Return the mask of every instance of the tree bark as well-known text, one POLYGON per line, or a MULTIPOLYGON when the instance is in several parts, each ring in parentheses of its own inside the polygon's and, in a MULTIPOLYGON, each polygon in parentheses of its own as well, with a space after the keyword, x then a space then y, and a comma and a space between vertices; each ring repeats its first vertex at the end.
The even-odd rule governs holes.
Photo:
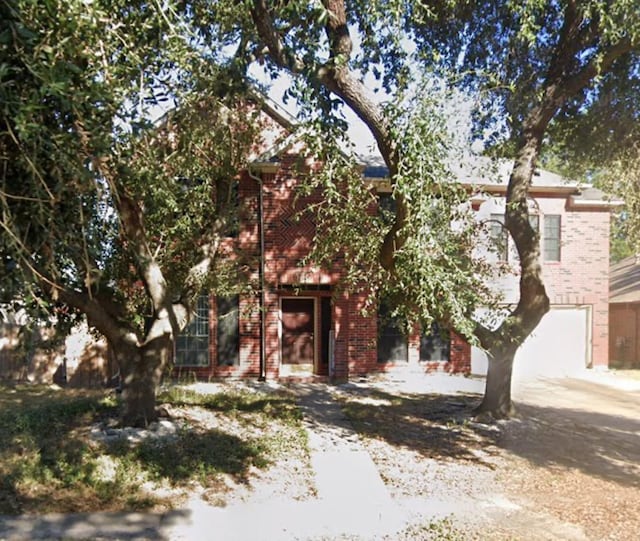
POLYGON ((543 281, 540 254, 539 234, 530 226, 527 198, 546 127, 555 110, 551 106, 535 108, 524 122, 524 133, 519 146, 507 189, 505 222, 517 249, 520 263, 519 298, 517 305, 494 332, 479 326, 477 335, 489 358, 487 378, 484 397, 477 411, 489 413, 496 418, 508 418, 514 411, 511 396, 511 379, 515 354, 524 341, 537 326, 549 309, 550 304, 543 281))
POLYGON ((497 347, 492 351, 488 351, 489 362, 486 380, 485 393, 482 401, 475 411, 478 413, 488 413, 496 419, 502 419, 511 417, 515 412, 511 397, 511 390, 512 372, 514 359, 517 348, 502 349, 497 347))
MULTIPOLYGON (((558 43, 549 63, 538 92, 521 124, 521 135, 507 192, 505 223, 515 243, 520 259, 520 297, 517 305, 497 329, 491 330, 479 325, 476 334, 482 346, 490 355, 486 392, 480 408, 498 417, 506 417, 514 410, 511 401, 511 375, 516 351, 549 309, 549 300, 545 290, 540 261, 539 235, 530 226, 527 199, 543 139, 549 123, 568 99, 589 86, 597 75, 604 73, 613 62, 633 46, 627 36, 605 48, 585 65, 577 70, 569 70, 570 66, 582 66, 577 60, 581 50, 586 52, 594 35, 600 31, 598 19, 594 17, 593 28, 584 25, 583 11, 576 9, 576 2, 568 2, 558 43)), ((290 72, 307 76, 312 84, 320 84, 340 98, 369 128, 388 167, 390 180, 393 187, 398 169, 397 145, 380 106, 368 98, 359 74, 350 70, 349 63, 353 46, 349 31, 348 4, 343 0, 322 0, 328 14, 324 24, 329 47, 329 61, 306 65, 304 59, 287 47, 286 33, 275 24, 273 15, 278 10, 265 0, 254 0, 251 11, 257 32, 273 62, 290 72)), ((404 202, 400 197, 394 223, 384 240, 380 255, 380 264, 392 273, 395 269, 395 258, 406 239, 400 233, 408 218, 404 202)))
POLYGON ((125 344, 114 345, 116 357, 119 364, 122 380, 122 389, 123 407, 121 420, 123 425, 145 427, 158 419, 158 413, 156 407, 157 390, 161 382, 164 371, 170 361, 173 348, 173 335, 168 321, 156 319, 144 344, 137 346, 125 344))

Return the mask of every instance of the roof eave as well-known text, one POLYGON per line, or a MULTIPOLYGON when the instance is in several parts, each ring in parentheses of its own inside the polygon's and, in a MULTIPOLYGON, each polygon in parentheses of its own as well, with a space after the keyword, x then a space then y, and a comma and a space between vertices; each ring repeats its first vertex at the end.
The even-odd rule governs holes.
POLYGON ((612 210, 612 209, 621 208, 624 204, 624 202, 619 200, 603 200, 605 199, 597 200, 581 199, 573 195, 570 199, 569 204, 571 208, 575 208, 586 209, 590 208, 612 210))
MULTIPOLYGON (((567 185, 563 186, 531 186, 529 189, 529 195, 541 194, 550 195, 554 194, 559 195, 569 195, 574 194, 578 189, 578 185, 567 185)), ((480 184, 476 183, 462 182, 463 185, 475 190, 494 195, 506 195, 508 184, 480 184)))

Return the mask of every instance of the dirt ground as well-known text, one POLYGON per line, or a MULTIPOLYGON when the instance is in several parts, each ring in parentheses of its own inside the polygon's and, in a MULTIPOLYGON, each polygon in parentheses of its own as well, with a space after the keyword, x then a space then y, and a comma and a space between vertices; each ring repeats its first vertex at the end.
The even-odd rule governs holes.
POLYGON ((404 539, 575 540, 629 540, 640 534, 640 385, 625 386, 622 379, 603 377, 612 387, 581 379, 541 380, 515 385, 514 396, 520 414, 513 420, 486 423, 471 420, 469 414, 478 400, 482 381, 440 376, 407 385, 401 382, 383 381, 342 386, 337 393, 394 499, 413 519, 414 527, 441 517, 454 526, 453 533, 440 535, 409 527, 404 539))

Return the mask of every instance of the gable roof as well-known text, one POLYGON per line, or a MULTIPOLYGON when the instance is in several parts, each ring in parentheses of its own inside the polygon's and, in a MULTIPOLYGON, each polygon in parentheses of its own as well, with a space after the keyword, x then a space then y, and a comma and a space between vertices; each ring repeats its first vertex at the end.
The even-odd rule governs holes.
MULTIPOLYGON (((565 178, 558 174, 542 169, 536 169, 532 181, 530 193, 569 196, 569 204, 572 208, 609 210, 621 206, 624 202, 612 198, 602 191, 589 185, 565 178)), ((473 191, 497 195, 505 195, 513 166, 513 160, 502 159, 496 160, 482 156, 471 156, 463 163, 453 164, 451 170, 461 184, 469 186, 473 191)), ((254 89, 250 95, 265 113, 284 129, 285 134, 274 138, 268 148, 253 159, 253 166, 272 169, 278 164, 280 154, 291 149, 299 139, 295 118, 268 96, 254 89)), ((380 191, 388 191, 389 187, 384 188, 388 177, 388 168, 379 153, 366 155, 358 154, 354 156, 362 168, 364 178, 376 182, 380 191)))
POLYGON ((610 290, 609 303, 631 303, 640 302, 640 259, 636 256, 630 256, 615 264, 610 267, 610 290))

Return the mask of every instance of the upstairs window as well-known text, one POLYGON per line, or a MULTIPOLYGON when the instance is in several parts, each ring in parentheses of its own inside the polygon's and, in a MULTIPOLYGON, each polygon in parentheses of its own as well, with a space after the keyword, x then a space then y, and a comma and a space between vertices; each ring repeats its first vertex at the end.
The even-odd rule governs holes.
POLYGON ((545 215, 544 218, 543 245, 543 261, 560 261, 561 235, 561 219, 560 215, 545 215))
POLYGON ((504 214, 491 214, 490 219, 490 238, 494 249, 497 254, 500 261, 508 261, 508 232, 504 224, 504 214))
MULTIPOLYGON (((491 214, 490 219, 490 231, 489 233, 493 247, 497 254, 500 261, 507 261, 511 259, 519 260, 513 240, 509 241, 509 233, 504 223, 505 218, 503 214, 491 214)), ((529 214, 529 222, 533 230, 537 233, 539 232, 539 216, 534 214, 529 214)))

